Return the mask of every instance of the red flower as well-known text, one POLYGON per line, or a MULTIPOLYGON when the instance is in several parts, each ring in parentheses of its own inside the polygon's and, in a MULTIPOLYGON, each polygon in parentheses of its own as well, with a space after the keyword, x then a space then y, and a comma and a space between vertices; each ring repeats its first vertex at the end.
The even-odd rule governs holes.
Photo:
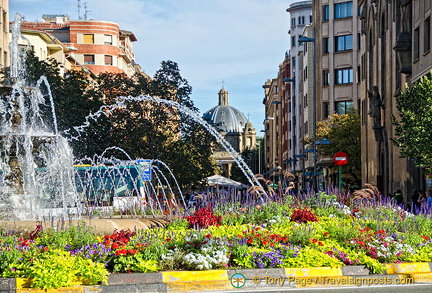
POLYGON ((47 245, 45 248, 44 246, 44 251, 48 251, 49 249, 49 247, 47 245))
POLYGON ((247 242, 248 244, 252 244, 252 240, 250 239, 248 239, 247 242))
POLYGON ((209 239, 210 237, 211 239, 211 234, 208 234, 204 236, 209 239))
POLYGON ((317 243, 319 241, 316 239, 312 239, 311 243, 312 242, 313 243, 317 243))
POLYGON ((322 235, 326 236, 329 235, 329 234, 330 233, 326 232, 322 235))
POLYGON ((118 243, 113 243, 112 245, 112 249, 117 249, 119 247, 118 243))

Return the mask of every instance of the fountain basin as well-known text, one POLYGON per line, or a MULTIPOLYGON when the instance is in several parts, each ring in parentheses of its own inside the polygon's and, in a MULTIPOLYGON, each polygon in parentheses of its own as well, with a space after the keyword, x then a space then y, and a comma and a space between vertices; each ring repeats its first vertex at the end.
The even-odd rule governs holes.
POLYGON ((132 231, 139 230, 143 230, 166 226, 170 222, 164 216, 147 218, 136 218, 121 216, 111 216, 113 217, 101 218, 92 218, 84 217, 78 220, 65 220, 43 221, 0 221, 0 230, 7 231, 13 233, 29 233, 34 230, 38 225, 42 225, 43 230, 51 228, 57 230, 62 230, 79 225, 85 225, 94 229, 96 235, 107 235, 112 234, 115 230, 119 231, 128 229, 132 231))

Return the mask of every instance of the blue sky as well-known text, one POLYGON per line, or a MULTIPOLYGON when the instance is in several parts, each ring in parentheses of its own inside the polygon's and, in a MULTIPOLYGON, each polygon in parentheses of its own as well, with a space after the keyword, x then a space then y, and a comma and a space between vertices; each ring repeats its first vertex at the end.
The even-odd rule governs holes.
MULTIPOLYGON (((262 136, 264 109, 262 102, 264 95, 263 85, 266 80, 277 77, 278 65, 283 61, 285 52, 289 49, 289 14, 285 11, 293 1, 273 0, 94 0, 82 0, 80 12, 84 16, 84 2, 87 2, 88 19, 111 21, 119 24, 122 29, 132 31, 139 40, 133 44, 136 61, 146 73, 152 76, 159 67, 161 61, 170 60, 178 63, 182 75, 193 88, 192 99, 202 114, 218 104, 218 93, 224 80, 224 86, 229 92, 229 103, 247 116, 256 128, 258 136, 262 136)), ((42 14, 68 14, 71 19, 78 19, 78 0, 9 0, 10 19, 13 19, 15 13, 19 13, 29 21, 41 20, 42 14)))

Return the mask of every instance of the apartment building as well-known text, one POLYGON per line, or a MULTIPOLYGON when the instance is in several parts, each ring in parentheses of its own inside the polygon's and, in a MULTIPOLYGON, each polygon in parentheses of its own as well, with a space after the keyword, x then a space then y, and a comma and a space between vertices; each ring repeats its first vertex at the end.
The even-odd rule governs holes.
POLYGON ((8 0, 1 0, 0 3, 0 68, 3 68, 9 66, 10 59, 9 58, 9 22, 9 5, 8 0))
POLYGON ((60 41, 69 50, 68 54, 79 64, 74 66, 84 66, 96 75, 106 72, 115 73, 124 73, 129 76, 139 71, 139 66, 135 63, 135 59, 132 47, 133 42, 137 41, 135 35, 129 31, 121 30, 118 24, 106 21, 86 20, 69 20, 68 15, 43 15, 43 22, 23 22, 22 26, 27 29, 33 29, 42 30, 50 34, 60 41))
POLYGON ((312 23, 312 1, 300 1, 292 4, 286 10, 290 16, 290 28, 289 32, 290 38, 290 53, 289 51, 291 65, 290 66, 291 70, 288 81, 291 85, 290 92, 287 93, 288 109, 288 141, 287 168, 290 172, 297 175, 301 175, 306 167, 308 157, 304 155, 304 148, 302 142, 305 136, 310 136, 313 132, 307 130, 313 125, 308 121, 313 119, 309 114, 307 106, 312 104, 307 102, 308 96, 304 94, 303 89, 304 82, 307 75, 303 74, 309 70, 303 66, 303 44, 299 42, 300 38, 304 35, 305 27, 312 23))
POLYGON ((272 79, 268 79, 262 87, 264 88, 264 96, 263 103, 265 106, 264 133, 265 131, 264 144, 264 153, 266 174, 270 174, 276 170, 280 169, 282 164, 281 138, 280 127, 283 115, 281 111, 277 109, 280 103, 279 90, 280 81, 276 78, 272 79))

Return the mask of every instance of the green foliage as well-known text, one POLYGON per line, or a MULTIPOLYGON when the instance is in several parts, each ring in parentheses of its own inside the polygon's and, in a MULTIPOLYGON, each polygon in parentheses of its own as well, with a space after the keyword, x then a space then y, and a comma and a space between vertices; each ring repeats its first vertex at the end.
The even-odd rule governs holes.
POLYGON ((10 269, 3 272, 2 277, 21 277, 32 278, 31 287, 35 288, 48 289, 73 286, 78 283, 78 277, 84 284, 95 284, 106 283, 108 278, 108 272, 105 268, 105 265, 101 263, 94 263, 93 261, 72 256, 66 251, 59 249, 51 249, 43 253, 39 254, 34 258, 26 261, 20 260, 14 263, 9 264, 10 269))
POLYGON ((252 251, 248 246, 244 245, 237 245, 232 248, 231 255, 230 260, 231 258, 231 263, 233 267, 246 268, 253 268, 252 262, 253 256, 252 251))
POLYGON ((186 218, 183 218, 179 219, 175 219, 169 223, 166 227, 167 230, 172 230, 179 231, 177 230, 184 231, 188 228, 189 224, 189 223, 186 218))
POLYGON ((432 173, 432 136, 430 130, 430 126, 432 123, 432 79, 431 74, 423 77, 415 83, 411 87, 407 87, 400 95, 396 97, 396 107, 398 111, 399 117, 393 116, 393 124, 395 127, 395 137, 392 139, 396 146, 400 147, 401 156, 414 159, 416 166, 426 168, 428 173, 432 173))
MULTIPOLYGON (((321 140, 325 138, 331 141, 332 143, 328 145, 318 145, 317 148, 319 155, 332 158, 336 152, 343 151, 348 154, 349 159, 347 164, 343 168, 345 174, 350 174, 352 178, 350 183, 353 184, 360 185, 361 175, 361 123, 359 114, 354 109, 346 114, 333 114, 327 119, 317 123, 317 140, 321 140)), ((313 138, 305 139, 306 144, 313 147, 313 138)))
POLYGON ((159 271, 158 260, 152 259, 145 259, 143 255, 139 253, 134 253, 136 254, 121 255, 113 259, 113 272, 138 272, 145 273, 150 272, 154 272, 159 271))
POLYGON ((295 257, 287 258, 283 260, 283 267, 301 268, 322 267, 339 267, 344 266, 342 262, 328 255, 313 248, 307 247, 299 252, 295 257))
POLYGON ((82 223, 68 228, 63 230, 56 231, 52 229, 46 229, 41 232, 35 240, 36 245, 48 246, 52 246, 60 248, 64 248, 72 243, 77 247, 93 244, 94 242, 95 233, 93 228, 82 223))

